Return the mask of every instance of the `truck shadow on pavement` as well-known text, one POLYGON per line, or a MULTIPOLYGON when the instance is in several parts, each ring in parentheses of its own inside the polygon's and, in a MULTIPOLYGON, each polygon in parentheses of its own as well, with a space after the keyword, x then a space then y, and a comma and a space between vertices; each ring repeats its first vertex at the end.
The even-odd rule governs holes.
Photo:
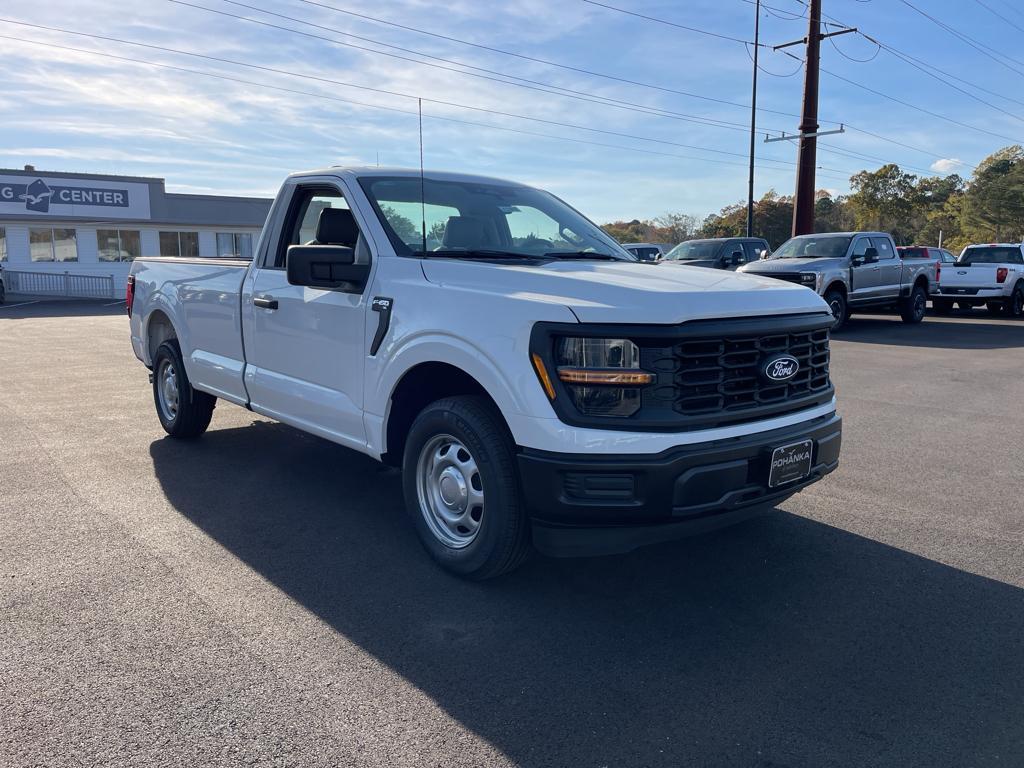
POLYGON ((212 431, 192 444, 165 439, 152 442, 151 454, 160 484, 174 508, 265 579, 426 693, 453 717, 521 765, 591 766, 664 765, 794 766, 855 765, 1021 765, 1024 753, 1024 590, 965 572, 781 510, 722 532, 609 558, 581 560, 536 559, 503 580, 473 585, 448 576, 428 561, 404 515, 398 474, 358 454, 278 424, 259 422, 250 427, 212 431))
POLYGON ((862 343, 914 347, 987 350, 1024 347, 1024 321, 1012 320, 990 320, 970 318, 971 322, 958 322, 954 320, 928 317, 922 323, 915 325, 906 325, 898 318, 854 315, 840 331, 834 334, 833 339, 837 342, 845 341, 862 343))

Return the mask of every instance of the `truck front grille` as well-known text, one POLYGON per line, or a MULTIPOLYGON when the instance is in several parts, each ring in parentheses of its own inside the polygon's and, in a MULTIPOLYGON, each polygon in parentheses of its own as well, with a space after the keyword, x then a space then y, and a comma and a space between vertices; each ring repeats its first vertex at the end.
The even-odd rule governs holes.
MULTIPOLYGON (((757 272, 756 275, 763 277, 767 277, 807 286, 808 284, 804 282, 801 273, 797 272, 793 273, 781 272, 757 272)), ((812 283, 809 287, 813 287, 812 283)))

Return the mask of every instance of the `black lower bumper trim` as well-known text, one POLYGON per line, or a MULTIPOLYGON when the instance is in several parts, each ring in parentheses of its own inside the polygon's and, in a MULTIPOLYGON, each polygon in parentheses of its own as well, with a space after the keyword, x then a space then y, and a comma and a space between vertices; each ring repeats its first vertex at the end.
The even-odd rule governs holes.
POLYGON ((705 531, 743 520, 780 502, 838 467, 842 424, 839 415, 832 414, 791 427, 724 440, 681 447, 653 455, 558 454, 523 449, 518 458, 524 498, 533 522, 535 547, 546 553, 560 555, 596 554, 627 551, 647 543, 705 531), (806 478, 773 488, 768 486, 772 449, 807 439, 813 441, 811 471, 806 478))

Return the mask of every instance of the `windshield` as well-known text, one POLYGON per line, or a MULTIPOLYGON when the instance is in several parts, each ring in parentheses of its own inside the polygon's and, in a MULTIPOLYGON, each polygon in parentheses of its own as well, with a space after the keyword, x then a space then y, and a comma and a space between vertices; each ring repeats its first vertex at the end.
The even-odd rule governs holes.
POLYGON ((965 264, 997 264, 1014 263, 1019 264, 1023 261, 1020 248, 1003 246, 970 246, 963 251, 959 258, 958 263, 965 264))
POLYGON ((669 251, 664 258, 667 260, 698 260, 713 259, 722 243, 721 241, 710 240, 695 240, 681 243, 669 251))
POLYGON ((579 213, 551 194, 525 186, 469 181, 439 181, 414 177, 365 176, 359 179, 360 185, 371 201, 397 253, 408 256, 458 256, 481 258, 505 256, 528 258, 588 257, 636 261, 616 241, 579 213))
POLYGON ((805 235, 791 238, 770 256, 771 259, 800 258, 837 258, 845 255, 853 237, 842 235, 805 235))

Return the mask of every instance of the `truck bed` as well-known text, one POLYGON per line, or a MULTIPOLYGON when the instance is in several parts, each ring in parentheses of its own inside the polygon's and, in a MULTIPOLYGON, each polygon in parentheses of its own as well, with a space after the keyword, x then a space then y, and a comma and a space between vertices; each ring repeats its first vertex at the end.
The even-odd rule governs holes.
MULTIPOLYGON (((135 260, 131 273, 135 280, 135 302, 158 312, 162 305, 178 304, 178 316, 186 321, 177 325, 181 348, 190 351, 184 359, 186 370, 193 381, 202 382, 201 389, 237 403, 246 403, 246 394, 243 384, 244 362, 241 326, 241 291, 249 260, 217 258, 143 257, 135 260)), ((152 322, 144 329, 141 314, 133 313, 131 320, 132 343, 137 355, 148 365, 156 345, 150 342, 152 322)))

